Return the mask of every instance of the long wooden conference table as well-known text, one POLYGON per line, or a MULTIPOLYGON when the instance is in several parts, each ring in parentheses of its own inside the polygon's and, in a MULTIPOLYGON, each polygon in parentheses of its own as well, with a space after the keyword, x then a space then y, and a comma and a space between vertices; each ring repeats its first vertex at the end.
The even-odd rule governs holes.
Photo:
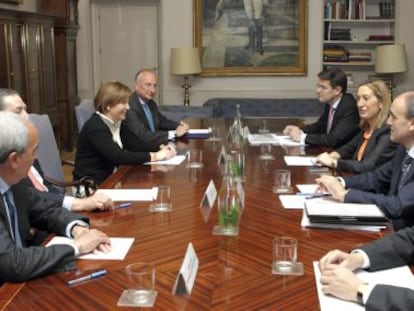
MULTIPOLYGON (((222 177, 217 162, 222 143, 198 139, 180 142, 181 148, 196 148, 204 150, 204 167, 200 169, 187 169, 184 163, 178 166, 123 166, 103 184, 101 188, 148 188, 161 184, 171 185, 173 209, 171 213, 152 213, 148 211, 148 202, 133 203, 130 207, 102 213, 89 213, 92 227, 98 228, 112 237, 134 237, 135 240, 124 261, 105 261, 77 260, 77 270, 49 276, 19 284, 5 284, 0 288, 1 306, 7 310, 117 310, 117 302, 125 286, 125 265, 135 262, 152 262, 156 268, 156 288, 158 296, 153 310, 320 310, 312 264, 328 251, 335 248, 349 250, 381 237, 391 230, 375 233, 369 232, 302 228, 300 225, 302 210, 285 210, 272 190, 274 169, 286 167, 282 157, 287 154, 297 154, 299 150, 276 147, 272 150, 276 160, 259 160, 259 147, 245 146, 246 168, 244 187, 246 206, 242 215, 239 235, 235 237, 217 236, 212 234, 212 229, 218 222, 216 202, 212 209, 199 207, 203 195, 211 179, 219 189, 222 177), (271 274, 272 252, 272 241, 275 236, 292 236, 298 239, 298 260, 304 264, 304 276, 280 276, 271 274), (172 295, 172 289, 189 242, 191 242, 199 259, 199 269, 191 295, 172 295), (101 269, 108 269, 106 276, 71 287, 67 287, 67 281, 101 269)), ((306 167, 288 167, 292 172, 292 184, 312 183, 319 174, 306 167)), ((193 127, 202 128, 218 122, 223 129, 229 124, 218 120, 194 120, 193 127)), ((269 128, 279 132, 289 120, 268 120, 269 128)), ((248 124, 252 133, 260 126, 260 119, 243 120, 248 124)), ((319 148, 305 147, 306 154, 316 154, 320 152, 319 148)))

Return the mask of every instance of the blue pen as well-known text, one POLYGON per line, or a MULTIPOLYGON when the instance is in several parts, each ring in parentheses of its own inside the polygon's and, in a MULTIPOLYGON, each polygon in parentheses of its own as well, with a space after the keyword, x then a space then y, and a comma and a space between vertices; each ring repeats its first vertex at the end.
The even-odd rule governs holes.
POLYGON ((122 208, 126 208, 130 206, 131 206, 132 203, 130 202, 126 202, 128 203, 123 203, 119 204, 119 206, 117 207, 122 208))
POLYGON ((318 194, 314 194, 310 196, 305 197, 305 199, 310 199, 319 198, 331 196, 331 194, 327 193, 322 193, 318 194))
POLYGON ((96 272, 94 272, 86 276, 71 280, 70 279, 67 283, 69 287, 70 286, 81 283, 82 282, 100 277, 107 274, 107 270, 100 270, 96 272))

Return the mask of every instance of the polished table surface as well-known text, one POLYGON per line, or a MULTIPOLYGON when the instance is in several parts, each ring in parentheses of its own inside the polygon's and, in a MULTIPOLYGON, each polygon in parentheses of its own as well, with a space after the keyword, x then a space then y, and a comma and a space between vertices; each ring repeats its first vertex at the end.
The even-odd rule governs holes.
MULTIPOLYGON (((198 140, 180 141, 179 148, 198 148, 204 150, 204 169, 187 169, 184 163, 176 167, 158 166, 126 166, 121 168, 103 184, 101 188, 147 188, 160 184, 171 185, 173 209, 171 213, 149 213, 148 202, 135 202, 131 207, 103 213, 89 213, 92 227, 98 228, 112 237, 134 237, 135 240, 124 261, 107 261, 77 260, 77 271, 57 274, 19 284, 6 284, 0 289, 1 305, 8 310, 23 310, 35 307, 40 310, 112 310, 117 308, 117 302, 124 288, 125 278, 124 269, 127 264, 134 262, 150 262, 156 266, 156 288, 158 295, 154 310, 319 310, 312 263, 333 248, 348 250, 383 236, 387 231, 378 233, 352 231, 300 228, 302 210, 284 210, 277 196, 272 193, 273 170, 286 167, 283 158, 284 154, 297 154, 299 149, 283 149, 277 146, 272 150, 276 160, 259 160, 259 147, 246 146, 246 178, 243 184, 245 193, 245 208, 242 215, 239 235, 235 237, 216 236, 211 233, 217 222, 217 200, 212 209, 198 207, 211 179, 219 189, 222 177, 217 161, 221 148, 221 143, 198 140), (298 260, 304 264, 304 276, 280 276, 271 274, 272 250, 272 238, 280 235, 297 237, 298 241, 298 260), (199 260, 199 269, 191 295, 174 296, 171 292, 189 242, 192 242, 199 260), (66 286, 66 281, 101 269, 109 270, 106 276, 71 287, 66 286)), ((305 167, 290 167, 292 174, 292 184, 313 183, 318 174, 305 167)), ((224 120, 194 120, 193 127, 201 128, 217 123, 224 128, 224 120)), ((277 131, 284 127, 286 120, 272 120, 267 123, 277 131)), ((259 118, 245 121, 250 124, 250 132, 255 132, 262 122, 259 118)), ((320 149, 306 147, 306 154, 318 154, 320 149)))

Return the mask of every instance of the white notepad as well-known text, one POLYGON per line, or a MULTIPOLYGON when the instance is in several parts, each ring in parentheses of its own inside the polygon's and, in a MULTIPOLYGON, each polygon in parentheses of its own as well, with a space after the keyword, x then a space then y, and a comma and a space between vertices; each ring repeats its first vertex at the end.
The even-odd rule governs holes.
MULTIPOLYGON (((120 238, 110 238, 111 242, 111 251, 108 253, 98 252, 81 255, 76 258, 80 259, 103 260, 124 260, 125 257, 134 241, 134 238, 124 238, 118 237, 120 238)), ((59 236, 55 236, 46 246, 47 247, 53 245, 60 244, 64 244, 69 245, 73 244, 73 240, 66 237, 59 236)))

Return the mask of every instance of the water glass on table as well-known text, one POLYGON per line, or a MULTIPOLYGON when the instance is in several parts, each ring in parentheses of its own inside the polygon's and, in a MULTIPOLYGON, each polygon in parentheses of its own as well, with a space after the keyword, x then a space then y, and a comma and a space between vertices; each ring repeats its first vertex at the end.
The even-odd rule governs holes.
POLYGON ((188 151, 187 160, 188 160, 187 167, 190 168, 200 168, 204 166, 203 161, 203 152, 202 150, 194 149, 188 151))
POLYGON ((127 265, 125 269, 126 279, 126 289, 121 298, 122 302, 117 304, 124 306, 132 306, 151 307, 154 305, 157 294, 155 290, 155 266, 149 263, 140 262, 127 265))
POLYGON ((283 236, 273 238, 273 253, 272 272, 273 274, 292 275, 303 275, 303 264, 297 262, 297 257, 298 243, 296 238, 285 236, 283 236))
POLYGON ((287 193, 291 192, 291 174, 290 170, 282 169, 280 170, 276 170, 274 173, 274 179, 273 192, 276 193, 287 193))
POLYGON ((160 185, 157 187, 157 191, 153 198, 153 201, 149 209, 152 212, 169 212, 172 210, 171 197, 171 190, 169 186, 165 185, 160 185))

